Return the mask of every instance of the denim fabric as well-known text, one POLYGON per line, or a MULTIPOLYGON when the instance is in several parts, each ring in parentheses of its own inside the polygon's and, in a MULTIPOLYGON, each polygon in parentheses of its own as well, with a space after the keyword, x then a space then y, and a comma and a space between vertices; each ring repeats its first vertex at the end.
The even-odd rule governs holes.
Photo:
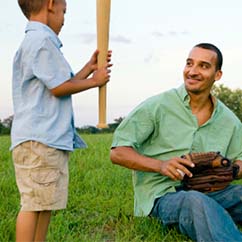
POLYGON ((242 241, 242 234, 239 230, 234 222, 242 221, 242 185, 231 185, 224 190, 206 194, 195 191, 180 191, 172 193, 169 193, 157 199, 152 211, 150 215, 161 220, 164 225, 178 224, 180 231, 184 234, 188 235, 192 240, 202 242, 237 242, 242 241))

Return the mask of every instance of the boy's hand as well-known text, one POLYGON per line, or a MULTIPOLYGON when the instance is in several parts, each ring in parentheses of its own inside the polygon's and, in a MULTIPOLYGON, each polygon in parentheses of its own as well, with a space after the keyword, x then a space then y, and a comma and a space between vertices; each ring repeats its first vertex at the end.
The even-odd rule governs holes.
POLYGON ((92 77, 95 84, 95 86, 99 87, 102 86, 108 82, 110 78, 110 74, 111 70, 107 68, 112 66, 111 64, 107 64, 106 66, 97 70, 93 73, 93 77, 92 77))
MULTIPOLYGON (((99 50, 96 50, 91 57, 91 58, 88 63, 88 65, 90 69, 90 73, 92 73, 98 69, 98 65, 97 62, 98 58, 99 50)), ((108 65, 107 68, 111 67, 113 65, 111 64, 110 64, 112 53, 112 52, 110 49, 107 54, 107 61, 108 65)))

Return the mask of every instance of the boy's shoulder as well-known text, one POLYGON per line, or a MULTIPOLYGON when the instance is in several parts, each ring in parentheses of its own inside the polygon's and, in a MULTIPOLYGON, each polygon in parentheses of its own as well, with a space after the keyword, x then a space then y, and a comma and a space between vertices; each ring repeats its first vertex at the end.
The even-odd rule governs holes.
POLYGON ((24 50, 25 49, 31 52, 36 52, 43 47, 51 48, 55 45, 58 49, 62 45, 60 41, 57 36, 54 35, 48 26, 43 24, 39 22, 32 22, 30 21, 27 25, 25 31, 26 34, 20 48, 24 50))
POLYGON ((27 39, 31 39, 38 42, 42 42, 44 40, 51 38, 51 35, 49 31, 47 31, 47 29, 44 24, 37 22, 29 22, 27 25, 25 30, 26 36, 27 39))

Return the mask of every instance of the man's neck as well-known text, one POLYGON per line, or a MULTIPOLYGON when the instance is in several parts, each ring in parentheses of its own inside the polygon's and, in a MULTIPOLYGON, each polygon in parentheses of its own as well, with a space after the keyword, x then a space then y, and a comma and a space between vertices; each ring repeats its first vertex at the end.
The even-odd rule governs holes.
POLYGON ((206 122, 208 121, 212 114, 214 109, 214 103, 211 95, 210 93, 207 95, 199 95, 189 94, 190 98, 190 105, 192 112, 197 118, 199 126, 200 126, 206 122))
POLYGON ((198 111, 202 109, 207 106, 211 106, 212 103, 213 105, 212 97, 210 93, 204 94, 205 93, 198 94, 200 93, 194 93, 188 92, 188 94, 190 98, 190 105, 191 109, 195 111, 196 110, 198 111))

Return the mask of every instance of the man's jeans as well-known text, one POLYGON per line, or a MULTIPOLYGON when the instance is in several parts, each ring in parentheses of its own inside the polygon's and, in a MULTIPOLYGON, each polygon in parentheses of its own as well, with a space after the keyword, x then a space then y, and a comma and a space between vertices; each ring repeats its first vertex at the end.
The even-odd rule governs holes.
POLYGON ((242 185, 229 185, 225 190, 204 194, 193 190, 189 191, 183 191, 183 190, 172 193, 168 193, 156 200, 156 202, 150 215, 161 220, 164 225, 177 224, 181 232, 189 236, 192 240, 202 242, 242 242, 242 234, 239 230, 234 222, 242 222, 242 185))

